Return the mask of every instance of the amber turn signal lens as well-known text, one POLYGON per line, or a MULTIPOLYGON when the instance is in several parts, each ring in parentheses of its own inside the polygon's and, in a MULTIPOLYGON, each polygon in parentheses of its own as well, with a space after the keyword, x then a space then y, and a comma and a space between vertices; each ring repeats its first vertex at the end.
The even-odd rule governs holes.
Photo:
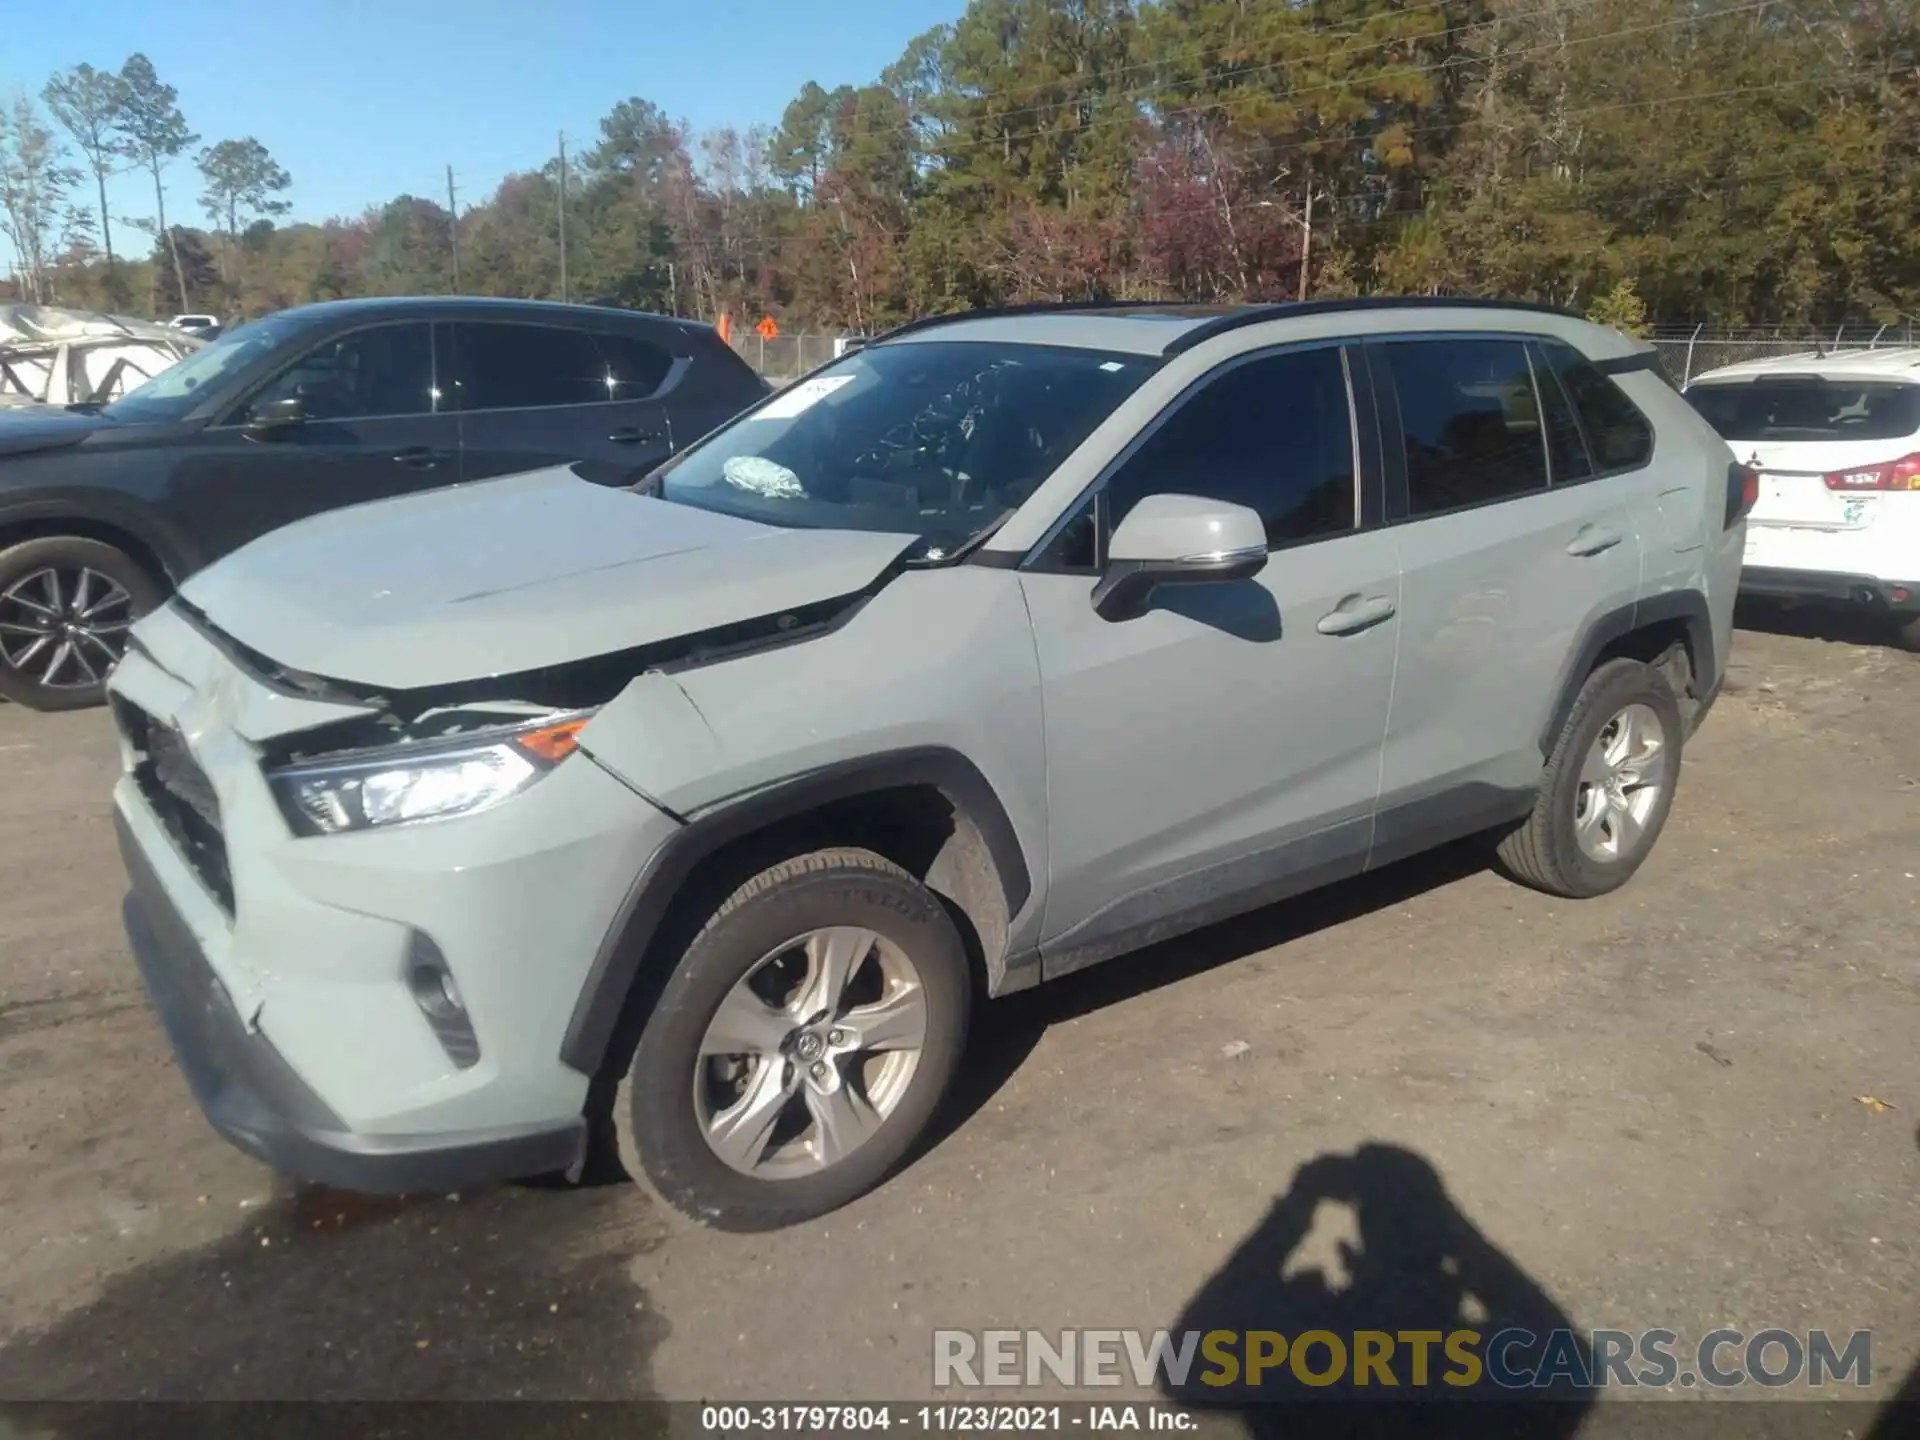
POLYGON ((530 754, 551 764, 558 763, 578 748, 578 734, 589 721, 585 716, 527 732, 515 738, 515 743, 530 754))

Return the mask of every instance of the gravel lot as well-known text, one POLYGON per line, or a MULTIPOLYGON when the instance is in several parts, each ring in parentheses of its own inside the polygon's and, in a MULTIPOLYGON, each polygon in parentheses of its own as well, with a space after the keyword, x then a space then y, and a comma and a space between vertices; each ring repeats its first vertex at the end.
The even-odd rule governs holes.
POLYGON ((932 1327, 1409 1325, 1419 1298, 1366 1284, 1317 1225, 1290 1260, 1283 1196, 1315 1157, 1351 1155, 1359 1243, 1380 1254, 1463 1218, 1514 1268, 1513 1313, 1563 1315, 1579 1327, 1874 1329, 1874 1396, 1890 1395, 1914 1366, 1920 1338, 1920 884, 1920 657, 1781 627, 1740 632, 1727 694, 1688 753, 1676 812, 1650 865, 1619 895, 1570 905, 1504 883, 1469 846, 1183 939, 994 1007, 979 1026, 968 1086, 929 1155, 876 1195, 797 1232, 736 1238, 682 1228, 620 1186, 575 1192, 506 1187, 396 1203, 294 1188, 226 1146, 201 1121, 145 1003, 119 931, 120 876, 105 804, 115 755, 105 715, 0 714, 0 1397, 667 1397, 906 1398, 929 1393, 932 1327))

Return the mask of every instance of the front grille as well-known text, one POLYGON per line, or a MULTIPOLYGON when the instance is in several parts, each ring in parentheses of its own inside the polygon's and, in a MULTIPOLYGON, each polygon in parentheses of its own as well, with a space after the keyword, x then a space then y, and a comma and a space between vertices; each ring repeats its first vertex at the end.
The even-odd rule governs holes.
POLYGON ((132 774, 143 795, 182 854, 214 898, 231 915, 235 905, 217 797, 208 778, 176 730, 116 695, 113 699, 114 716, 136 757, 132 774))

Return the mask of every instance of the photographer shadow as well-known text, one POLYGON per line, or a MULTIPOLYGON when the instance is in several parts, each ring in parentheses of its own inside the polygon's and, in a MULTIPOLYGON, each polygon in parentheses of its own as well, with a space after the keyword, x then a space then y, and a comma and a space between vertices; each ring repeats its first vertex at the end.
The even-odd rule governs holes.
POLYGON ((1539 1338, 1511 1349, 1514 1365, 1541 1366, 1542 1376, 1592 1371, 1588 1344, 1567 1332, 1550 1345, 1554 1331, 1571 1332, 1571 1322, 1539 1286, 1459 1212, 1431 1164, 1410 1150, 1368 1143, 1349 1155, 1325 1154, 1303 1165, 1264 1219, 1186 1305, 1172 1332, 1234 1331, 1233 1353, 1243 1362, 1252 1347, 1248 1331, 1278 1332, 1289 1351, 1250 1384, 1243 1363, 1230 1379, 1198 1353, 1184 1383, 1168 1386, 1168 1398, 1203 1411, 1237 1411, 1252 1436, 1473 1436, 1556 1440, 1576 1434, 1587 1416, 1592 1398, 1572 1376, 1522 1391, 1496 1387, 1483 1372, 1493 1337, 1516 1327, 1539 1338), (1373 1332, 1372 1346, 1397 1384, 1387 1385, 1378 1366, 1359 1377, 1357 1332, 1373 1332), (1357 1234, 1316 1257, 1314 1243, 1343 1210, 1357 1234), (1476 1331, 1480 1341, 1451 1354, 1446 1337, 1476 1331), (1425 1349, 1427 1383, 1419 1385, 1413 1352, 1425 1349), (1543 1363, 1558 1345, 1560 1364, 1543 1363))

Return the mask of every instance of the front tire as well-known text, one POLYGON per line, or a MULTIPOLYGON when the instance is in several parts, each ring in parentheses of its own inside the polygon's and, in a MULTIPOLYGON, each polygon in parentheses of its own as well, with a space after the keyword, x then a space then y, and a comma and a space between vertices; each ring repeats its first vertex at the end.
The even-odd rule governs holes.
POLYGON ((164 601, 165 589, 142 565, 113 545, 78 536, 54 536, 24 541, 0 551, 0 697, 38 711, 65 711, 93 707, 104 699, 106 675, 122 654, 130 625, 164 601))
POLYGON ((1501 839, 1497 854, 1507 874, 1530 887, 1568 898, 1590 898, 1621 887, 1635 873, 1655 844, 1668 816, 1679 777, 1683 731, 1678 702, 1660 672, 1637 660, 1617 659, 1597 667, 1580 690, 1544 772, 1533 810, 1523 826, 1501 839))
POLYGON ((971 989, 966 947, 944 905, 905 871, 871 851, 838 849, 813 852, 772 866, 740 886, 713 914, 678 961, 641 1033, 629 1072, 613 1100, 613 1116, 622 1167, 676 1209, 717 1229, 757 1232, 799 1223, 837 1209, 882 1182, 910 1152, 949 1088, 964 1049, 971 989))

